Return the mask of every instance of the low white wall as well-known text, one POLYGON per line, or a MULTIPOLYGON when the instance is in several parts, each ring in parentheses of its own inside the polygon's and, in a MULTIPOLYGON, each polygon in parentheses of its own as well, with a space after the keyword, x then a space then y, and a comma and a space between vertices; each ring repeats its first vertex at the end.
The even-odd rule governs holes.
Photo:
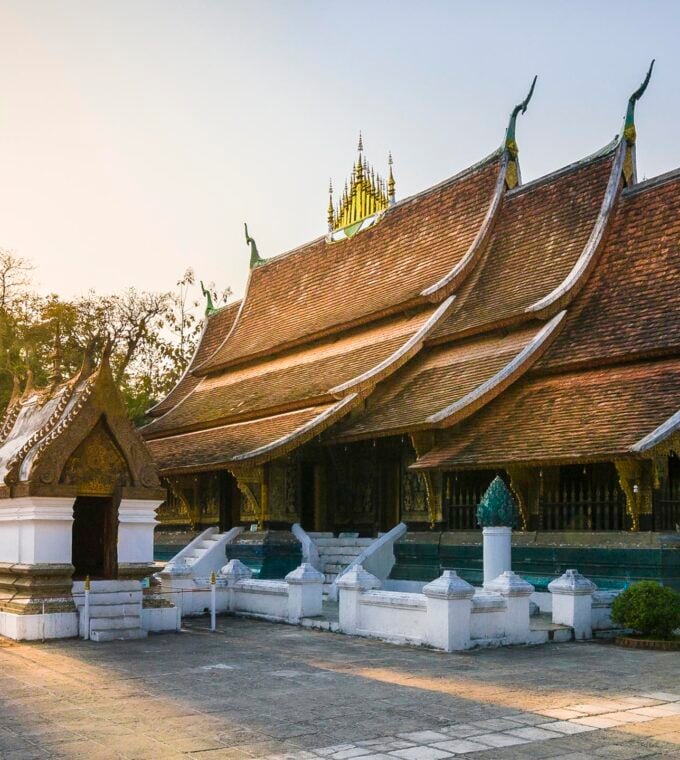
POLYGON ((399 643, 422 644, 426 643, 427 598, 422 594, 377 590, 370 590, 360 594, 357 624, 355 635, 378 637, 399 643))
POLYGON ((78 616, 77 612, 39 614, 35 615, 19 615, 7 612, 0 612, 0 635, 16 640, 42 640, 78 637, 78 616))
POLYGON ((142 608, 141 619, 142 628, 151 632, 160 632, 176 630, 180 630, 181 624, 180 607, 174 606, 172 607, 142 608))

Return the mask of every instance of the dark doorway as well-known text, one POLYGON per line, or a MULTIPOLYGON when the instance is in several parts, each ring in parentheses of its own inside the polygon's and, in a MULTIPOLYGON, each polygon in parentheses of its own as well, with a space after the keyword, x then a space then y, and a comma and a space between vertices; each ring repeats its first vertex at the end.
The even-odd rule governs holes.
POLYGON ((315 531, 315 476, 316 466, 314 462, 303 462, 301 466, 301 504, 300 515, 302 528, 306 531, 315 531))
POLYGON ((240 520, 240 493, 238 489, 236 480, 231 473, 224 471, 218 472, 219 484, 219 528, 220 532, 224 532, 239 524, 240 520))
POLYGON ((77 496, 74 505, 74 518, 72 532, 72 563, 74 567, 74 578, 81 579, 88 575, 93 579, 114 579, 117 575, 117 504, 112 497, 77 496))

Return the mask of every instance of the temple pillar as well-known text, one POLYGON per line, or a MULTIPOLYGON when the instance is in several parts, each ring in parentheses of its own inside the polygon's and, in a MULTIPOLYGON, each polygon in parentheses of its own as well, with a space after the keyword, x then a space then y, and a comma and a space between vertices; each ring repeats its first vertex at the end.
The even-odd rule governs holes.
POLYGON ((539 515, 539 498, 540 482, 539 471, 536 467, 516 466, 510 466, 505 469, 510 479, 510 486, 518 502, 520 522, 519 529, 525 531, 531 529, 531 524, 537 521, 531 518, 539 515))
MULTIPOLYGON (((436 524, 443 522, 443 473, 436 471, 424 471, 418 473, 424 484, 428 508, 430 527, 434 528, 436 524)), ((419 458, 435 446, 435 434, 433 430, 410 433, 410 438, 417 457, 419 458)))

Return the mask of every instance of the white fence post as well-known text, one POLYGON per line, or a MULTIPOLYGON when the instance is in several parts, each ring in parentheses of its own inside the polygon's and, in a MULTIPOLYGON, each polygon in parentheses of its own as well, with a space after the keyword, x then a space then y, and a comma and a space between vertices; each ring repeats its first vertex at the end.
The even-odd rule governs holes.
POLYGON ((339 624, 342 631, 347 634, 355 634, 359 626, 359 604, 361 594, 365 591, 380 587, 380 580, 366 571, 360 564, 354 566, 337 580, 337 586, 339 590, 339 624))
POLYGON ((322 611, 322 604, 324 575, 313 567, 310 563, 304 562, 297 568, 286 575, 285 579, 288 584, 288 619, 290 623, 298 623, 302 618, 321 615, 322 611))
POLYGON ((210 577, 211 605, 211 631, 215 632, 216 628, 216 574, 213 570, 210 577))
POLYGON ((496 527, 483 527, 483 578, 484 586, 495 579, 504 572, 511 569, 512 528, 501 526, 496 527))
POLYGON ((568 569, 561 577, 551 582, 547 587, 552 595, 552 622, 572 627, 577 640, 592 638, 592 596, 597 588, 595 584, 583 576, 576 569, 568 569))
POLYGON ((528 643, 530 632, 530 596, 535 590, 533 586, 511 570, 507 570, 484 586, 485 590, 502 595, 506 602, 505 625, 505 636, 510 644, 521 644, 528 643))
POLYGON ((84 625, 84 639, 89 641, 90 635, 90 578, 87 574, 84 584, 84 607, 83 611, 84 625))
POLYGON ((470 644, 470 637, 472 598, 475 592, 474 587, 461 578, 452 570, 446 570, 440 577, 423 587, 423 593, 427 598, 427 638, 429 645, 449 652, 468 648, 470 644))

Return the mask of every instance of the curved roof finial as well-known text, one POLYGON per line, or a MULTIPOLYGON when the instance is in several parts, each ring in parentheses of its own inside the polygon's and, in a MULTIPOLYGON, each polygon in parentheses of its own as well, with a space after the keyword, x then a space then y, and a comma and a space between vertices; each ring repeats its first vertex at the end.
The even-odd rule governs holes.
POLYGON ((509 151, 513 158, 518 155, 518 149, 515 138, 516 123, 517 117, 520 113, 524 114, 533 95, 537 79, 537 75, 535 75, 528 93, 525 99, 520 103, 515 106, 511 114, 506 132, 504 147, 509 151))
POLYGON ((636 132, 634 120, 636 102, 640 99, 646 90, 650 80, 655 62, 655 58, 651 62, 644 80, 640 86, 629 98, 625 119, 623 135, 629 144, 634 144, 636 139, 636 132))
POLYGON ((203 282, 201 279, 200 284, 203 296, 206 298, 206 304, 205 313, 207 317, 216 311, 216 310, 213 304, 211 291, 205 287, 203 282))
POLYGON ((361 129, 359 132, 358 146, 357 149, 360 155, 363 151, 363 143, 361 129))
POLYGON ((395 203, 395 181, 393 173, 393 158, 390 150, 388 153, 388 164, 389 168, 388 185, 388 197, 390 205, 395 203))
POLYGON ((244 223, 245 235, 246 242, 250 247, 250 268, 252 269, 260 264, 264 263, 264 261, 259 254, 255 240, 250 236, 248 230, 247 223, 244 223))

